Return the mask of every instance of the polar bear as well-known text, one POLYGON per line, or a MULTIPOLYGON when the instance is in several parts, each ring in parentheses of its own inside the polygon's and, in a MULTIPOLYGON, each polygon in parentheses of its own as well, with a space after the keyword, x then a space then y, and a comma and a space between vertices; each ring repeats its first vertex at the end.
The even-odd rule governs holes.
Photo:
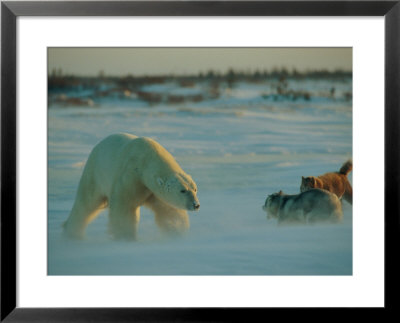
POLYGON ((83 171, 79 184, 74 204, 70 214, 64 225, 64 232, 70 237, 80 238, 84 236, 86 227, 98 214, 103 208, 109 208, 109 231, 116 239, 136 239, 138 223, 140 218, 140 206, 144 205, 154 211, 156 224, 164 231, 178 233, 186 231, 189 227, 189 221, 187 210, 192 211, 198 210, 200 205, 197 195, 197 186, 190 176, 185 173, 170 153, 158 143, 150 138, 140 137, 124 133, 108 136, 94 147, 89 156, 83 171))

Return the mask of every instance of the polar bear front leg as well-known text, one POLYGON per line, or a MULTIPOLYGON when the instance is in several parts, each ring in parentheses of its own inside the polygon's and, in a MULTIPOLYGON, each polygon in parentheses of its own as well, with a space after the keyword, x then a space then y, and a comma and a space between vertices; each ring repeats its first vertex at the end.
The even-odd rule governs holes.
POLYGON ((153 211, 155 215, 155 219, 156 223, 160 229, 164 232, 171 233, 182 233, 188 230, 190 225, 189 222, 189 218, 186 210, 176 208, 164 202, 160 199, 153 195, 148 199, 147 199, 144 205, 149 208, 153 211))
POLYGON ((141 185, 143 184, 130 182, 128 177, 116 182, 112 191, 109 202, 109 232, 117 239, 121 239, 136 240, 138 226, 140 218, 140 204, 141 206, 146 198, 152 193, 141 185))
POLYGON ((110 206, 109 215, 109 232, 115 239, 136 240, 137 238, 137 231, 140 218, 140 207, 133 208, 129 208, 121 204, 119 205, 110 206))

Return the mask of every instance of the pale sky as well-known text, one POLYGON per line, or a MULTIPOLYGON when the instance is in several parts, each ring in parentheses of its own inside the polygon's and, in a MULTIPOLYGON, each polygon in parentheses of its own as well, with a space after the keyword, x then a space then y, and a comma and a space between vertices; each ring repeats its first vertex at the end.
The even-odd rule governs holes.
POLYGON ((348 71, 352 71, 352 48, 247 48, 240 47, 236 48, 48 48, 48 63, 49 71, 61 68, 64 74, 69 74, 90 76, 98 75, 101 70, 107 75, 148 75, 177 74, 187 74, 205 72, 212 70, 219 72, 225 72, 231 68, 240 71, 270 70, 275 67, 280 68, 284 67, 290 70, 294 68, 300 71, 326 69, 331 70, 340 69, 348 71))

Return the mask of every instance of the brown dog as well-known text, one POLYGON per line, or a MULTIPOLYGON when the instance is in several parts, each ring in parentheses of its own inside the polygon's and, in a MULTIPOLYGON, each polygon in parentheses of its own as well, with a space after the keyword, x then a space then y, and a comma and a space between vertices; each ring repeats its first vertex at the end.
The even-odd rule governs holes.
POLYGON ((308 177, 303 177, 301 182, 300 191, 303 192, 313 188, 319 188, 327 190, 337 195, 339 199, 343 198, 352 205, 352 187, 347 177, 348 173, 352 170, 352 162, 353 161, 349 160, 343 164, 339 172, 330 172, 317 177, 312 176, 308 177))

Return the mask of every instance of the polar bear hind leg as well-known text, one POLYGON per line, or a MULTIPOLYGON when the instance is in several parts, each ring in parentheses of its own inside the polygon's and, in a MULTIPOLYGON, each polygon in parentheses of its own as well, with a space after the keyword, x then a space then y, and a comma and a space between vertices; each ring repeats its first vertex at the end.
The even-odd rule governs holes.
POLYGON ((64 232, 68 237, 81 239, 84 237, 86 228, 89 223, 107 206, 107 198, 94 191, 90 191, 85 189, 81 184, 78 189, 78 193, 74 203, 74 205, 69 216, 67 220, 64 224, 64 232))
POLYGON ((172 234, 178 234, 186 232, 189 228, 189 218, 186 210, 176 208, 164 202, 160 199, 153 195, 148 199, 147 199, 144 205, 153 211, 155 216, 155 221, 159 228, 164 232, 172 234))

